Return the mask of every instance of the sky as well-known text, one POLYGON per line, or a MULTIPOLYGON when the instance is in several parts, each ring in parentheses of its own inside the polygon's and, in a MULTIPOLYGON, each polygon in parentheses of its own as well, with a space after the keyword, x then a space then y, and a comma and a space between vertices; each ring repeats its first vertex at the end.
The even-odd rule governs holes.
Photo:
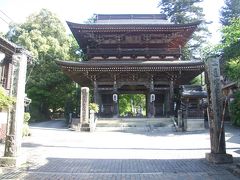
MULTIPOLYGON (((8 29, 8 23, 12 22, 17 23, 21 23, 25 21, 27 16, 31 15, 33 13, 39 12, 40 9, 45 8, 51 11, 57 15, 66 26, 66 21, 69 21, 78 23, 82 23, 92 16, 94 14, 141 14, 139 13, 145 14, 149 13, 150 14, 159 13, 161 9, 157 7, 159 0, 0 0, 0 32, 6 32, 8 29)), ((219 22, 219 10, 223 4, 223 0, 204 0, 203 7, 206 15, 206 19, 213 22, 209 28, 213 36, 210 41, 214 44, 218 41, 220 37, 219 30, 220 27, 219 22)))

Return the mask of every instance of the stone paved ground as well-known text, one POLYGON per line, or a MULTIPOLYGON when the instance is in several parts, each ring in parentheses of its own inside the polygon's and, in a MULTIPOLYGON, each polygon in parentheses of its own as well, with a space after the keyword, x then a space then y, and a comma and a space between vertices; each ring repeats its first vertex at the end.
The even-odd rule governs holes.
MULTIPOLYGON (((65 128, 63 121, 53 121, 34 124, 31 129, 32 131, 32 136, 24 139, 22 152, 28 156, 28 163, 22 168, 5 170, 0 179, 73 179, 120 180, 149 180, 154 179, 159 180, 164 179, 197 179, 232 180, 240 178, 233 175, 227 170, 230 165, 217 165, 209 164, 204 158, 206 152, 210 152, 210 146, 208 130, 193 132, 174 132, 172 127, 167 127, 151 130, 144 128, 136 128, 122 129, 114 131, 99 130, 93 133, 79 132, 70 131, 65 128)), ((227 153, 233 154, 235 162, 239 162, 240 152, 240 130, 228 125, 226 134, 227 146, 227 153)))

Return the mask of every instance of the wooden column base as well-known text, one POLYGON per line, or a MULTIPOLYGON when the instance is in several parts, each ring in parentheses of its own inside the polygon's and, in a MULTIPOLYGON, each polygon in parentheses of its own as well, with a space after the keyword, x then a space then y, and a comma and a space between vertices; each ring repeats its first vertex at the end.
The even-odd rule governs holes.
POLYGON ((206 153, 206 158, 210 163, 219 164, 233 163, 233 159, 232 155, 228 154, 224 153, 226 154, 209 153, 206 153))

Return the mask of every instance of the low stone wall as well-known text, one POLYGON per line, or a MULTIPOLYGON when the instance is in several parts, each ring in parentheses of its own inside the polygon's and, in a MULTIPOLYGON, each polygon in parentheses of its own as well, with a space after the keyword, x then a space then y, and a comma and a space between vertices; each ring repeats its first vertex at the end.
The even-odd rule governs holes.
POLYGON ((186 118, 187 125, 186 130, 188 131, 203 130, 205 129, 204 123, 204 119, 200 118, 193 119, 189 118, 187 120, 186 118))

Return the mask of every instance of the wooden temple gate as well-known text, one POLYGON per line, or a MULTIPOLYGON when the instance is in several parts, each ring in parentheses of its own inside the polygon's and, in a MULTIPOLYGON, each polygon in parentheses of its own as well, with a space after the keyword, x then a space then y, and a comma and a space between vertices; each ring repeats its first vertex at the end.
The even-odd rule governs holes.
MULTIPOLYGON (((181 61, 182 49, 200 23, 201 22, 195 22, 187 24, 172 24, 168 22, 165 15, 159 14, 101 14, 96 16, 95 22, 90 24, 79 24, 67 22, 84 55, 83 61, 79 62, 65 61, 57 61, 57 63, 67 75, 82 86, 92 87, 94 94, 94 101, 101 106, 101 112, 100 116, 119 117, 118 100, 118 96, 122 93, 141 93, 146 95, 147 103, 147 117, 154 117, 159 116, 161 117, 174 115, 175 91, 178 91, 180 85, 187 85, 195 77, 205 70, 205 66, 202 61, 192 60, 181 61)), ((211 153, 206 154, 206 158, 211 162, 218 163, 228 163, 232 162, 232 156, 226 153, 224 130, 223 122, 221 124, 221 102, 220 75, 216 59, 212 59, 208 64, 209 83, 207 83, 208 89, 208 94, 211 148, 211 153)), ((86 117, 89 114, 85 113, 86 117)))
POLYGON ((181 49, 190 38, 200 22, 185 24, 170 24, 162 14, 132 14, 118 15, 97 15, 95 23, 89 24, 78 24, 67 22, 84 55, 84 61, 79 62, 59 61, 57 63, 63 70, 67 74, 76 82, 83 86, 91 87, 94 91, 94 100, 100 107, 100 117, 119 117, 118 100, 119 95, 125 93, 140 93, 146 95, 147 107, 147 117, 167 117, 174 114, 174 91, 181 85, 186 84, 204 70, 204 65, 202 61, 181 61, 182 51, 181 49))

